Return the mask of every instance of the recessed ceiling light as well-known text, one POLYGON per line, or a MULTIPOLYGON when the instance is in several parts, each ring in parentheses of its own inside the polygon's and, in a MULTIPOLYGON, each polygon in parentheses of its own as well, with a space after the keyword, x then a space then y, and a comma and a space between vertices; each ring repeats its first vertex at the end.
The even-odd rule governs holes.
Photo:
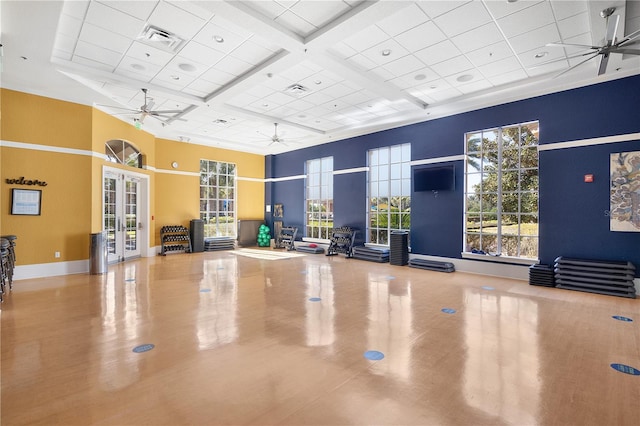
POLYGON ((457 81, 460 82, 466 82, 470 81, 474 78, 473 75, 467 74, 463 74, 456 78, 457 81))
POLYGON ((425 74, 418 74, 414 76, 414 79, 417 80, 423 80, 427 77, 426 76, 425 74))
POLYGON ((182 63, 177 66, 181 69, 181 70, 189 72, 193 72, 197 70, 197 69, 193 64, 187 63, 182 63))
POLYGON ((20 56, 21 59, 26 61, 28 58, 25 56, 20 56))
POLYGON ((270 105, 267 103, 263 103, 262 105, 263 107, 267 107, 270 105))
POLYGON ((170 75, 171 79, 176 80, 176 81, 180 79, 180 77, 176 75, 171 75, 171 77, 170 75))
POLYGON ((519 0, 507 0, 508 3, 514 3, 518 1, 519 0))
POLYGON ((435 89, 439 86, 435 85, 432 85, 428 88, 433 89, 435 89))
POLYGON ((313 82, 317 85, 319 85, 323 82, 320 80, 316 80, 313 82))
POLYGON ((223 37, 218 35, 214 35, 213 38, 217 43, 222 43, 224 42, 224 38, 223 37))
POLYGON ((389 56, 391 54, 391 50, 390 49, 386 49, 381 52, 382 56, 389 56))
POLYGON ((538 59, 542 58, 548 55, 548 52, 544 51, 542 52, 540 52, 534 55, 535 58, 538 59))
POLYGON ((143 65, 136 63, 132 64, 131 63, 131 68, 135 69, 136 70, 141 70, 139 71, 145 70, 145 67, 143 65))

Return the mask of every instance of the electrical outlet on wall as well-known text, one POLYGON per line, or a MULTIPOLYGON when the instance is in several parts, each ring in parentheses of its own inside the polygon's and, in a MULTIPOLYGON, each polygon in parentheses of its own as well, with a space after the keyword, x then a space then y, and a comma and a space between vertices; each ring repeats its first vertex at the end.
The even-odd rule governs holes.
POLYGON ((60 258, 60 253, 61 252, 57 251, 54 253, 54 257, 56 258, 60 258))

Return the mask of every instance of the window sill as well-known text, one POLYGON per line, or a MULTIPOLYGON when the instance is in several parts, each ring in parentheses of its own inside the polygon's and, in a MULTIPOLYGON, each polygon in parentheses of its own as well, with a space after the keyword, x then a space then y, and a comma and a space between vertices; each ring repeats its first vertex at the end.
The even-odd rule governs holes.
POLYGON ((466 252, 461 253, 462 258, 467 259, 509 264, 528 265, 528 266, 539 263, 538 259, 523 258, 504 256, 495 256, 483 254, 479 254, 466 252))

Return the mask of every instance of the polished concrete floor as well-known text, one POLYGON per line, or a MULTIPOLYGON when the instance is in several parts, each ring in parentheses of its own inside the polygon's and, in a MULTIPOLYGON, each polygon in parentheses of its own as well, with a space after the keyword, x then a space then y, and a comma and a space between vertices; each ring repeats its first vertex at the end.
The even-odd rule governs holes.
POLYGON ((450 274, 323 255, 286 256, 287 252, 265 249, 261 253, 236 251, 172 255, 136 260, 109 267, 109 273, 98 277, 86 274, 18 281, 2 305, 1 425, 275 425, 640 425, 640 377, 614 370, 610 365, 617 363, 640 369, 640 300, 529 286, 526 282, 455 272, 450 274), (615 320, 616 314, 634 321, 615 320))

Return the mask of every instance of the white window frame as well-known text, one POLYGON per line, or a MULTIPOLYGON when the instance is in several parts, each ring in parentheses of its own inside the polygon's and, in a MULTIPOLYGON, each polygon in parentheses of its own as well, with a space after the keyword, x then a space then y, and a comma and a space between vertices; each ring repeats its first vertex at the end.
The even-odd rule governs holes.
POLYGON ((204 222, 204 237, 237 237, 237 165, 234 163, 214 160, 200 159, 200 217, 204 222), (221 190, 227 191, 231 190, 233 196, 229 197, 221 197, 221 190), (230 165, 233 169, 232 173, 228 172, 230 165), (206 164, 206 170, 202 167, 206 164), (229 179, 233 180, 229 185, 229 179))
POLYGON ((465 178, 463 240, 463 257, 513 263, 532 264, 538 262, 539 250, 539 179, 538 135, 539 129, 539 121, 523 123, 465 133, 465 178), (505 143, 504 130, 518 127, 518 144, 511 144, 511 152, 518 151, 517 166, 504 168, 505 161, 510 159, 504 156, 505 143), (493 163, 486 161, 486 153, 485 141, 493 139, 489 135, 495 135, 496 148, 490 152, 497 153, 497 160, 493 163), (534 129, 530 132, 536 136, 535 143, 522 144, 522 130, 525 126, 534 129), (522 164, 524 150, 529 150, 529 156, 535 150, 535 167, 527 167, 522 164), (520 187, 525 174, 536 177, 537 183, 535 189, 520 187), (506 177, 507 173, 516 173, 518 177, 516 188, 503 189, 507 184, 506 177), (493 174, 496 178, 495 190, 484 190, 485 175, 493 174), (516 240, 515 253, 504 253, 503 239, 516 240), (505 197, 517 197, 517 208, 512 211, 505 211, 505 197), (536 211, 523 211, 523 202, 527 197, 529 201, 535 200, 536 211), (485 205, 491 197, 496 197, 495 212, 487 210, 485 205), (470 150, 471 140, 477 139, 479 134, 480 142, 479 149, 470 150), (513 223, 503 223, 505 217, 517 218, 515 233, 513 223), (527 251, 531 252, 531 243, 535 241, 535 256, 527 256, 527 251), (472 230, 468 227, 473 223, 478 223, 479 227, 472 230), (535 223, 535 233, 530 233, 532 228, 529 223, 535 223), (495 234, 495 245, 490 242, 495 234), (488 243, 484 244, 483 237, 488 239, 488 243), (495 233, 486 229, 495 228, 495 233), (528 217, 536 222, 526 221, 528 217), (473 247, 472 240, 479 247, 473 247))
POLYGON ((411 143, 396 145, 372 149, 367 152, 367 219, 366 242, 373 245, 389 246, 391 231, 409 231, 410 225, 411 185, 411 143), (399 198, 398 212, 392 212, 392 202, 393 198, 399 198), (380 220, 386 214, 386 226, 380 226, 380 220), (371 226, 375 219, 378 226, 371 226), (386 204, 379 199, 387 199, 386 204), (385 158, 389 158, 387 162, 383 162, 385 158), (402 226, 404 220, 407 226, 402 226), (396 221, 398 226, 393 226, 396 221), (386 234, 386 241, 383 239, 386 234))
POLYGON ((305 237, 308 238, 326 240, 330 239, 333 226, 334 213, 333 208, 333 156, 314 159, 306 161, 305 210, 305 237), (310 210, 311 205, 317 206, 318 211, 310 210), (310 219, 320 224, 316 226, 310 224, 310 219))

